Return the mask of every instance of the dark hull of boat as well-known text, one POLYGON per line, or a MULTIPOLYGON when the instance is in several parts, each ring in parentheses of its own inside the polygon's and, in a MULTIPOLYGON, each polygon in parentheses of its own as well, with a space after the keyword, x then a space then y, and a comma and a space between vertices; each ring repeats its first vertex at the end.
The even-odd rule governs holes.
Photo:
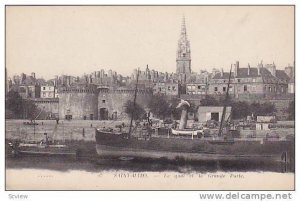
POLYGON ((72 157, 76 157, 77 155, 77 154, 76 150, 71 149, 67 148, 48 148, 30 147, 19 147, 19 148, 12 150, 13 154, 16 156, 50 156, 55 156, 72 157))
POLYGON ((268 159, 277 160, 286 159, 286 155, 290 157, 293 152, 293 141, 280 140, 282 141, 274 141, 250 139, 238 139, 229 143, 218 141, 214 144, 212 139, 185 138, 171 137, 153 136, 149 138, 140 138, 132 136, 128 137, 128 134, 117 134, 115 133, 96 130, 96 148, 98 156, 107 156, 120 157, 124 156, 128 157, 155 158, 179 159, 181 158, 189 160, 210 160, 208 159, 217 160, 221 159, 223 160, 230 159, 228 160, 243 159, 260 159, 264 160, 268 159))

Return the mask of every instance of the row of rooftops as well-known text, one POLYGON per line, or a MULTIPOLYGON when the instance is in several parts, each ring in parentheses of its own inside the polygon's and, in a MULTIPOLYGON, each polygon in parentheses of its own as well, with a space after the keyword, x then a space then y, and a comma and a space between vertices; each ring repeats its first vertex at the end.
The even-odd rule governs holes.
MULTIPOLYGON (((239 63, 237 62, 238 63, 234 64, 234 69, 232 70, 231 79, 238 78, 254 78, 261 77, 264 83, 285 83, 294 82, 294 68, 293 66, 289 66, 284 69, 286 70, 277 70, 275 64, 268 64, 264 66, 261 62, 257 67, 250 67, 250 65, 247 66, 249 67, 241 68, 239 67, 239 63)), ((223 69, 222 71, 215 74, 212 78, 213 79, 229 79, 229 72, 223 72, 223 69)))
MULTIPOLYGON (((277 70, 275 64, 269 64, 263 65, 261 61, 257 67, 250 67, 250 66, 242 68, 239 67, 239 62, 233 65, 234 66, 231 77, 232 79, 237 78, 251 78, 262 77, 263 82, 272 83, 283 83, 294 82, 294 66, 289 66, 284 69, 286 70, 277 70)), ((34 85, 45 86, 68 87, 77 87, 87 86, 91 84, 101 85, 102 84, 111 85, 109 84, 120 85, 121 88, 120 82, 115 83, 107 82, 106 83, 92 82, 86 80, 86 75, 85 75, 85 80, 80 79, 79 77, 69 76, 64 75, 53 79, 47 80, 36 78, 34 72, 30 75, 26 75, 22 73, 21 76, 13 76, 13 83, 10 79, 10 85, 34 85)), ((152 70, 149 69, 148 64, 145 71, 140 71, 140 75, 139 82, 144 84, 160 82, 167 83, 180 83, 176 73, 164 73, 152 70), (155 77, 150 77, 155 75, 155 77)), ((210 79, 229 79, 229 72, 219 71, 214 69, 212 73, 205 71, 201 71, 200 74, 196 73, 192 73, 190 74, 186 83, 200 83, 209 82, 210 79)), ((130 81, 122 85, 131 88, 133 82, 134 84, 136 80, 134 75, 138 71, 135 69, 133 74, 131 78, 126 78, 130 81)), ((101 74, 105 74, 101 70, 101 74)), ((91 73, 91 74, 96 75, 96 73, 91 73)), ((117 72, 113 74, 118 75, 117 72)))

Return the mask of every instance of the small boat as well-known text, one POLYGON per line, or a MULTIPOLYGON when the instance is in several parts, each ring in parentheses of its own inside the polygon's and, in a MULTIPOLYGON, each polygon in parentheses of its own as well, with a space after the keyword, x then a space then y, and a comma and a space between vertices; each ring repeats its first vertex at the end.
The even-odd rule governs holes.
POLYGON ((203 130, 199 129, 178 129, 174 130, 176 129, 171 129, 173 135, 179 135, 190 136, 194 135, 192 136, 198 136, 203 135, 203 130))
POLYGON ((68 145, 64 144, 60 144, 60 142, 55 142, 49 141, 47 135, 46 136, 46 141, 42 140, 39 142, 34 142, 36 141, 30 142, 9 142, 8 144, 10 147, 12 151, 11 152, 13 156, 21 156, 25 155, 40 156, 66 156, 77 157, 77 150, 69 147, 68 145))
MULTIPOLYGON (((72 148, 65 144, 64 141, 59 141, 51 140, 47 133, 44 133, 45 138, 39 141, 35 141, 35 136, 33 141, 28 141, 24 140, 20 141, 10 142, 8 144, 11 149, 11 152, 12 156, 30 155, 35 156, 66 156, 77 157, 79 151, 74 148, 72 148)), ((32 122, 34 127, 34 137, 35 135, 35 125, 39 125, 35 122, 35 118, 32 122)))

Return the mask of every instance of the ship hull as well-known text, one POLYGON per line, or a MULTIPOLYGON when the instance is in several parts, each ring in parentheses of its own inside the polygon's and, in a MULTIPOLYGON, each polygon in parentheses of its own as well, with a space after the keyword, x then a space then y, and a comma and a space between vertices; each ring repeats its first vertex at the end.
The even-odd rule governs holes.
POLYGON ((199 160, 223 160, 260 159, 265 160, 269 159, 274 160, 279 160, 283 159, 287 161, 287 156, 290 156, 293 152, 291 148, 293 147, 293 142, 284 140, 276 141, 272 140, 240 139, 235 140, 234 143, 228 143, 214 144, 212 139, 208 139, 168 137, 157 137, 142 138, 131 136, 129 137, 125 134, 115 134, 108 132, 104 132, 97 130, 96 133, 96 151, 99 156, 126 157, 149 158, 157 159, 164 158, 172 160, 176 159, 199 160))
POLYGON ((28 143, 22 143, 17 146, 11 146, 11 152, 13 156, 56 156, 71 157, 75 157, 77 156, 77 152, 76 150, 65 145, 50 145, 46 146, 38 144, 32 143, 34 144, 28 143))

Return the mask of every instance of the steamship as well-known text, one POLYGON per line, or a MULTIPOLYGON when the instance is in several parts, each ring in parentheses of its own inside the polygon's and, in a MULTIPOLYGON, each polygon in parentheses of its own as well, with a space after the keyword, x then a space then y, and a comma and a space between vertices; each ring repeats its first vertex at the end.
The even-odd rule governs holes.
MULTIPOLYGON (((121 130, 107 129, 95 129, 96 145, 96 150, 98 155, 102 157, 113 157, 144 158, 157 159, 180 160, 241 160, 243 159, 248 160, 255 159, 283 161, 287 162, 292 156, 293 152, 294 141, 289 139, 261 138, 242 138, 238 135, 236 135, 237 131, 224 128, 224 116, 226 112, 226 104, 224 104, 223 112, 218 135, 213 137, 207 137, 203 135, 197 135, 197 131, 192 131, 185 129, 167 131, 168 135, 160 135, 149 126, 141 126, 132 127, 133 118, 131 121, 129 131, 123 132, 121 130), (181 131, 184 135, 179 135, 181 131), (191 132, 191 135, 186 134, 191 132)), ((225 102, 227 102, 231 74, 231 70, 230 73, 225 102)), ((137 84, 134 96, 134 103, 136 100, 137 84)), ((181 121, 185 114, 182 111, 181 121)), ((138 73, 137 82, 139 76, 138 73)))

